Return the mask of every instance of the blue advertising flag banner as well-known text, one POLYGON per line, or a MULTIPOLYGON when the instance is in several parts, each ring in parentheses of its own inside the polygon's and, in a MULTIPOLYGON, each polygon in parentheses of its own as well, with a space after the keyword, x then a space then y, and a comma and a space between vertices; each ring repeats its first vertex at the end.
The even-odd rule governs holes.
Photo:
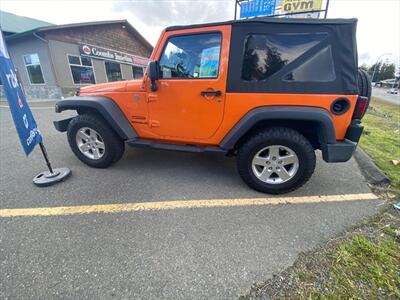
POLYGON ((19 85, 13 64, 8 54, 1 30, 0 31, 0 76, 3 87, 16 128, 22 145, 26 155, 30 154, 36 145, 42 141, 42 137, 31 111, 27 103, 26 98, 20 85, 19 85))
POLYGON ((261 16, 273 15, 275 11, 276 0, 250 0, 245 2, 241 2, 240 7, 241 7, 240 12, 240 19, 252 17, 261 16))

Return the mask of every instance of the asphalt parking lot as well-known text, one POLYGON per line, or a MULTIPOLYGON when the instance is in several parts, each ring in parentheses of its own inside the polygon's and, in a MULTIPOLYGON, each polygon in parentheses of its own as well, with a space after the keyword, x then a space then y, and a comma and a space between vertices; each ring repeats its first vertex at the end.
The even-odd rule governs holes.
POLYGON ((47 103, 32 104, 32 108, 45 139, 45 143, 54 166, 68 166, 74 174, 64 183, 48 188, 38 188, 32 185, 32 178, 46 168, 38 148, 29 158, 25 158, 14 128, 8 108, 2 101, 0 109, 0 298, 23 299, 230 299, 246 293, 254 283, 263 281, 291 265, 298 255, 333 237, 361 220, 378 212, 383 202, 378 199, 359 200, 371 192, 354 160, 341 164, 327 164, 319 159, 316 171, 310 182, 298 190, 278 198, 253 191, 242 182, 236 171, 234 159, 215 154, 198 154, 127 148, 123 160, 107 170, 92 169, 79 162, 70 151, 65 134, 59 133, 52 127, 52 120, 61 119, 47 103), (123 211, 111 211, 104 213, 78 213, 49 216, 1 217, 5 209, 31 209, 66 206, 89 206, 107 204, 129 204, 168 201, 198 201, 207 200, 211 203, 216 199, 223 200, 224 206, 196 207, 123 211), (272 203, 282 197, 294 199, 292 203, 272 203), (262 199, 264 205, 252 205, 252 199, 262 199), (239 199, 246 199, 243 205, 230 206, 239 199), (323 202, 329 194, 336 201, 323 202), (358 200, 356 194, 362 194, 358 200))

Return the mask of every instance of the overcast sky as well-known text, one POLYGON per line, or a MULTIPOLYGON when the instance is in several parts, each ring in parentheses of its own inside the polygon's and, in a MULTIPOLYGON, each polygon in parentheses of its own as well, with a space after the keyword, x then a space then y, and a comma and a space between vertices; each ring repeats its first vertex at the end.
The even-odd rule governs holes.
MULTIPOLYGON (((234 11, 234 0, 116 0, 112 1, 100 0, 71 0, 67 1, 51 0, 37 0, 33 1, 13 0, 0 0, 0 10, 34 18, 57 24, 118 19, 127 19, 150 43, 155 44, 162 29, 167 26, 171 25, 201 23, 212 21, 222 21, 232 19, 234 11)), ((330 0, 328 18, 347 18, 354 17, 359 19, 357 37, 360 63, 364 63, 373 64, 382 53, 393 53, 383 58, 394 62, 399 66, 400 46, 400 0, 330 0)))

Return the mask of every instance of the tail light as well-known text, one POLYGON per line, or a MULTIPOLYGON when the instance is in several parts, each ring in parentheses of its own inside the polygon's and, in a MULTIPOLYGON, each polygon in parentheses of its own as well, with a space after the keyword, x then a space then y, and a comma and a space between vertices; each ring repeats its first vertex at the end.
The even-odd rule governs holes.
POLYGON ((355 109, 353 114, 352 119, 357 119, 361 120, 364 116, 367 110, 369 102, 369 100, 367 97, 359 96, 356 104, 355 109))

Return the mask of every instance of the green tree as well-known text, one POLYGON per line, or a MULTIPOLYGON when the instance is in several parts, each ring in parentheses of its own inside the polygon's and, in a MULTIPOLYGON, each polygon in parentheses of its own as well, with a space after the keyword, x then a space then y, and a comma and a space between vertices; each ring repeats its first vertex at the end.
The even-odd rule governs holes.
POLYGON ((393 63, 382 62, 378 62, 378 64, 373 64, 368 70, 369 75, 370 75, 373 82, 378 82, 383 80, 390 79, 394 78, 395 74, 395 64, 393 63), (376 69, 375 74, 373 79, 372 77, 376 65, 376 69))

